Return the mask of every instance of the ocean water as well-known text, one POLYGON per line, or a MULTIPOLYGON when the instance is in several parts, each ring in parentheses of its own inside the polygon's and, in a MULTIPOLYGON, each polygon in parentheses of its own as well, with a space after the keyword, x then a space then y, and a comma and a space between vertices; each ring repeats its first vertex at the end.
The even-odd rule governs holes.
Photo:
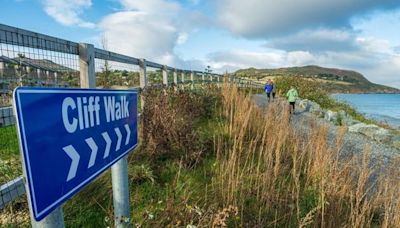
POLYGON ((370 118, 374 119, 381 122, 385 122, 396 128, 400 128, 400 94, 336 94, 332 96, 338 100, 348 103, 361 113, 365 115, 370 118))

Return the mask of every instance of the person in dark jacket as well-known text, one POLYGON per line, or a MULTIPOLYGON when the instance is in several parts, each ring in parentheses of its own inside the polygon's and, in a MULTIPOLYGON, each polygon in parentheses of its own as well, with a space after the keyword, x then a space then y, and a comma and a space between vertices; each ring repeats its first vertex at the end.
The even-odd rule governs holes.
POLYGON ((264 88, 265 91, 267 95, 268 101, 270 101, 271 97, 271 93, 273 92, 273 88, 274 86, 271 80, 269 79, 266 84, 264 88))

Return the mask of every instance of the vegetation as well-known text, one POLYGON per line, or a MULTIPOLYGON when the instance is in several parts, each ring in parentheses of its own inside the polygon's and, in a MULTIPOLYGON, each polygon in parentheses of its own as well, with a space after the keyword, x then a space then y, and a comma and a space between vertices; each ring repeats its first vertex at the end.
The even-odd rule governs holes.
MULTIPOLYGON (((344 130, 339 130, 335 145, 327 145, 327 128, 313 126, 308 134, 289 124, 286 102, 276 102, 264 110, 254 104, 250 93, 227 85, 221 91, 211 86, 205 90, 191 91, 149 91, 145 92, 140 146, 129 158, 129 173, 132 216, 131 223, 137 227, 189 227, 194 226, 205 227, 397 227, 400 223, 400 193, 399 170, 394 166, 385 176, 378 174, 379 166, 371 166, 368 148, 362 156, 345 156, 342 150, 344 130), (378 176, 377 182, 370 182, 378 176)), ((67 227, 104 227, 113 225, 112 196, 110 174, 105 173, 63 206, 67 227)), ((8 225, 29 226, 27 220, 17 220, 27 214, 25 198, 0 213, 0 226, 8 225)))
POLYGON ((11 126, 5 127, 0 128, 0 185, 12 179, 17 177, 22 174, 19 156, 19 148, 18 144, 16 131, 15 126, 11 126))
POLYGON ((363 75, 357 72, 353 71, 339 69, 327 68, 316 66, 306 66, 302 67, 296 67, 272 69, 258 69, 252 68, 239 70, 234 73, 235 76, 240 77, 244 77, 263 82, 269 78, 275 78, 291 76, 308 79, 312 79, 317 82, 321 88, 331 93, 399 93, 400 90, 393 88, 372 83, 366 79, 363 75))

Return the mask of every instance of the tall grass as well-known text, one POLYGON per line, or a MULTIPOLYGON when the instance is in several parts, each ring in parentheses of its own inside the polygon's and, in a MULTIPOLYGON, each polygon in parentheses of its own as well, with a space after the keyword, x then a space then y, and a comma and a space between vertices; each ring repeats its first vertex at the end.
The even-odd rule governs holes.
POLYGON ((340 130, 337 134, 335 145, 330 145, 327 140, 327 127, 315 125, 309 130, 290 124, 286 103, 276 102, 270 105, 267 110, 263 110, 256 106, 250 97, 239 93, 237 89, 227 86, 223 91, 223 114, 227 119, 223 132, 216 139, 216 157, 218 168, 213 181, 217 199, 221 199, 223 207, 233 206, 239 208, 239 220, 230 219, 230 224, 234 226, 257 227, 274 226, 323 227, 369 227, 378 225, 384 227, 400 227, 399 219, 400 215, 399 204, 399 173, 381 177, 377 180, 372 177, 378 174, 372 165, 367 147, 361 156, 345 156, 342 150, 344 130, 340 130))

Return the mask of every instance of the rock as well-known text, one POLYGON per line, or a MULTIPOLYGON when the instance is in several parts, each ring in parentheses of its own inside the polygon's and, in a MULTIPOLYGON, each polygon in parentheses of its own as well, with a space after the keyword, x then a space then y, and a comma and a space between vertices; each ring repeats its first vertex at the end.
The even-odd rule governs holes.
POLYGON ((304 112, 302 111, 309 112, 311 105, 309 100, 305 99, 303 100, 301 100, 299 101, 297 106, 299 106, 295 109, 299 109, 297 110, 304 112))
POLYGON ((383 143, 388 143, 392 141, 393 137, 389 130, 381 128, 379 128, 373 135, 373 139, 378 142, 383 143))
POLYGON ((333 122, 336 124, 337 124, 336 121, 337 121, 338 113, 330 110, 329 110, 325 112, 324 119, 328 121, 333 122))
POLYGON ((368 125, 364 124, 365 123, 357 123, 359 124, 355 124, 351 126, 350 125, 348 129, 350 133, 351 132, 359 133, 359 129, 368 125))
POLYGON ((380 129, 378 126, 374 125, 368 125, 364 123, 359 123, 357 124, 356 124, 349 126, 349 131, 352 132, 360 133, 369 137, 372 139, 373 139, 373 135, 380 129))
POLYGON ((309 112, 314 114, 318 117, 323 118, 325 114, 324 110, 321 108, 319 104, 311 101, 309 101, 309 112))
POLYGON ((372 139, 374 139, 374 135, 381 129, 378 126, 374 125, 368 125, 365 127, 360 129, 360 133, 365 135, 371 138, 372 139))
POLYGON ((392 146, 395 147, 395 148, 400 150, 400 136, 398 135, 394 136, 393 135, 392 142, 392 146))

